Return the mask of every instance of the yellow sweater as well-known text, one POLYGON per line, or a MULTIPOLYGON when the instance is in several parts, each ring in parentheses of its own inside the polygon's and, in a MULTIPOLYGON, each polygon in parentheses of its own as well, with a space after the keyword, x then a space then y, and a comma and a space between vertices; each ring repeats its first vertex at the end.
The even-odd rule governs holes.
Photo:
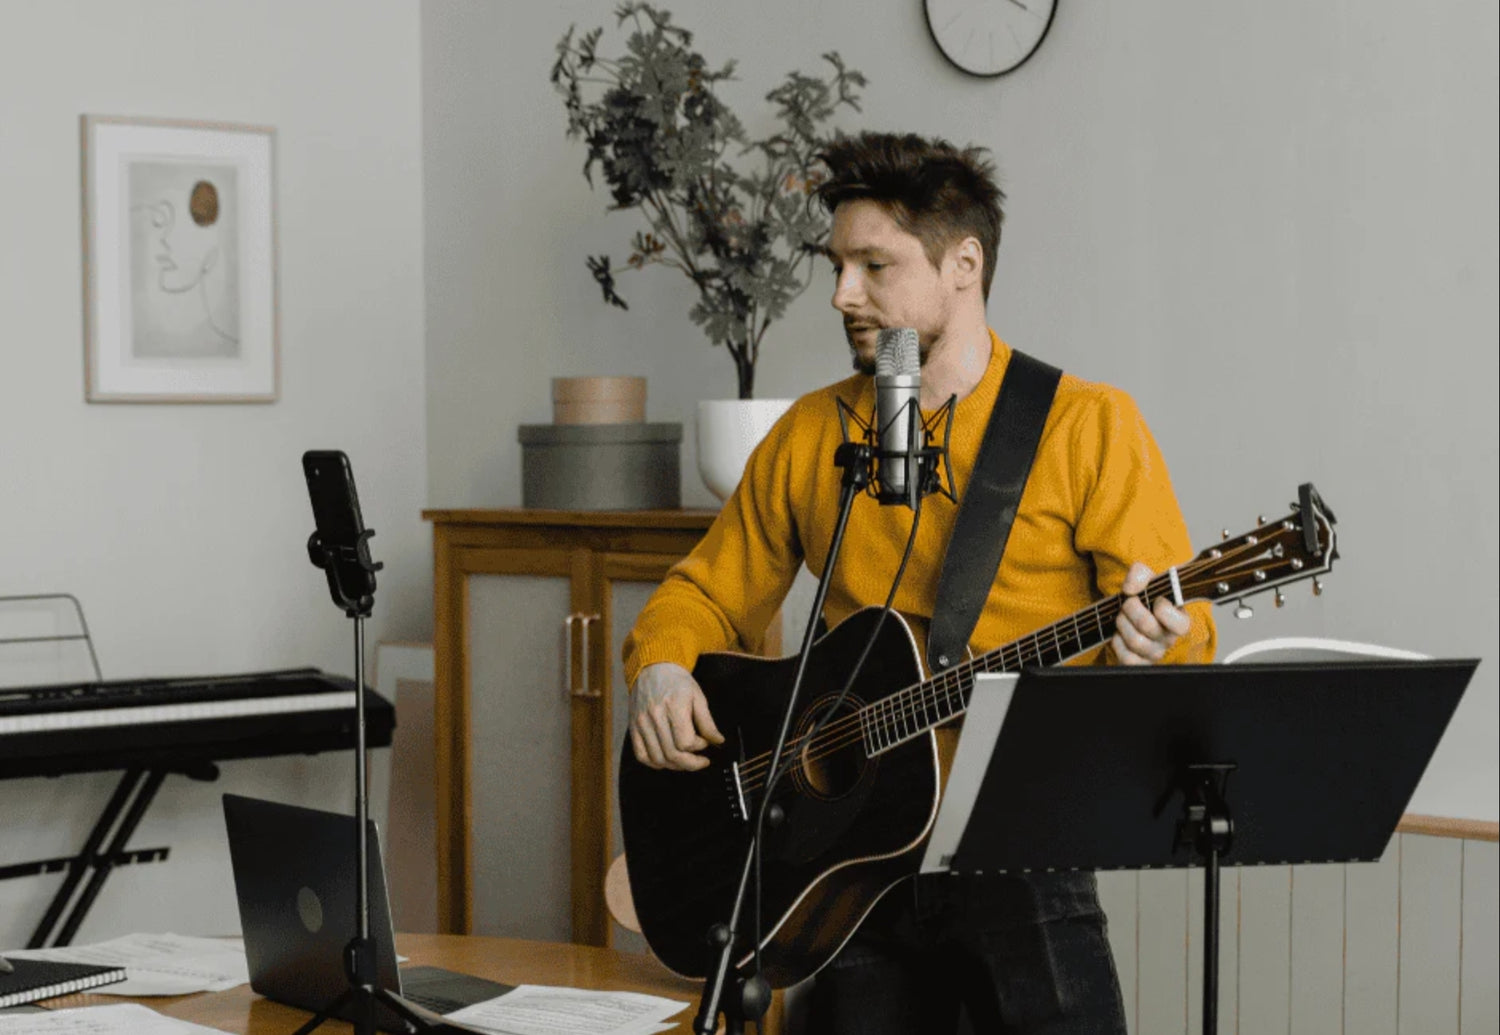
MULTIPOLYGON (((1193 552, 1162 456, 1133 400, 1124 391, 1064 374, 1056 394, 999 571, 970 642, 976 652, 993 649, 1120 591, 1128 566, 1139 559, 1157 572, 1192 559, 1193 552)), ((873 378, 858 375, 798 399, 752 454, 740 483, 697 548, 674 567, 647 603, 622 650, 629 684, 644 665, 670 660, 691 670, 701 652, 743 648, 758 642, 804 560, 814 576, 822 574, 837 514, 842 470, 832 463, 841 435, 835 398, 842 398, 863 416, 874 410, 873 378)), ((830 627, 862 607, 883 604, 910 532, 912 512, 904 506, 883 506, 863 493, 855 501, 824 609, 830 627)), ((897 611, 925 618, 932 614, 943 557, 958 507, 939 495, 924 500, 917 542, 895 601, 897 611)), ((961 500, 1012 351, 991 331, 992 357, 980 384, 957 405, 949 446, 955 485, 961 500)), ((1211 662, 1217 640, 1209 603, 1187 604, 1193 627, 1166 656, 1169 663, 1211 662)), ((1072 663, 1096 663, 1104 652, 1097 648, 1072 663)))

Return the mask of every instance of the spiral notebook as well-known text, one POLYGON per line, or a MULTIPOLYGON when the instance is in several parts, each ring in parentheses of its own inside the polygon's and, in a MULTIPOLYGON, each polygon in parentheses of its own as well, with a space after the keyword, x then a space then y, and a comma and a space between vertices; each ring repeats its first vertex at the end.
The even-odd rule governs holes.
POLYGON ((25 1004, 69 994, 124 980, 127 972, 123 967, 29 959, 10 959, 11 973, 0 973, 0 1009, 25 1004))

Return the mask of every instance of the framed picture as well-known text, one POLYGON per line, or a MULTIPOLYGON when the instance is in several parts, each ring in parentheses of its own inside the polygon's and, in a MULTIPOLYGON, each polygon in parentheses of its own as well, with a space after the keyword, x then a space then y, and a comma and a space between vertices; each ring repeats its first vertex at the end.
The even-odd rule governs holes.
POLYGON ((253 126, 84 115, 82 119, 83 217, 86 398, 91 402, 272 402, 278 398, 279 374, 273 129, 253 126))

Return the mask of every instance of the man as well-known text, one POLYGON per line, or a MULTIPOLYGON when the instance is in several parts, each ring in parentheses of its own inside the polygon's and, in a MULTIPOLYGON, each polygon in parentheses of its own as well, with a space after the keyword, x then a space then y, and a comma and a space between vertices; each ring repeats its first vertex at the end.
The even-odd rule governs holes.
MULTIPOLYGON (((1012 352, 986 325, 985 309, 1000 235, 1002 195, 980 150, 909 136, 867 134, 834 142, 822 156, 830 175, 817 192, 834 219, 827 249, 837 279, 833 295, 859 375, 798 399, 752 455, 740 484, 697 549, 674 568, 647 604, 625 646, 626 676, 632 687, 630 736, 636 757, 651 767, 692 770, 708 764, 700 751, 723 738, 690 671, 699 653, 756 642, 802 563, 821 574, 836 517, 840 471, 831 460, 841 436, 834 399, 871 413, 876 337, 882 327, 916 327, 922 355, 921 407, 928 411, 957 396, 949 453, 961 499, 1012 352)), ((964 1002, 975 1031, 1025 1035, 1125 1032, 1119 991, 1091 873, 1027 877, 913 878, 888 892, 837 957, 818 976, 814 998, 815 1031, 843 1033, 954 1031, 964 1002)), ((1154 573, 1193 556, 1163 459, 1134 403, 1121 391, 1064 374, 1053 403, 1001 565, 971 640, 971 648, 989 651, 1114 593, 1139 594, 1154 573)), ((831 626, 863 606, 882 604, 911 531, 912 511, 858 498, 823 610, 831 626)), ((1205 604, 1178 609, 1160 599, 1151 611, 1133 596, 1123 607, 1110 643, 1072 663, 1142 664, 1212 660, 1215 632, 1205 604)), ((936 496, 925 502, 912 560, 894 603, 901 613, 930 617, 956 506, 936 496)))

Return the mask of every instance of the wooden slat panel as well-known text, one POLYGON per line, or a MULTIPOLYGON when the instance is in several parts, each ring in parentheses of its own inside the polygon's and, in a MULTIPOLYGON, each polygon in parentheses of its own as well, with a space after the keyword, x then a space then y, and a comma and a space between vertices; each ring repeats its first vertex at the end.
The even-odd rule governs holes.
MULTIPOLYGON (((1191 1032, 1202 1028, 1204 926, 1205 918, 1204 884, 1206 876, 1201 868, 1187 870, 1184 890, 1185 922, 1185 943, 1184 956, 1187 1029, 1191 1032)), ((1223 877, 1230 871, 1226 868, 1221 868, 1220 923, 1225 926, 1226 912, 1222 891, 1223 877)), ((1231 910, 1226 916, 1232 922, 1234 914, 1231 910)))
POLYGON ((443 933, 469 933, 472 924, 470 888, 472 869, 470 834, 468 672, 466 651, 467 581, 455 563, 456 553, 445 527, 434 528, 434 692, 433 696, 436 860, 438 928, 443 933))
POLYGON ((422 511, 422 518, 437 525, 493 525, 505 528, 530 525, 554 526, 570 531, 577 528, 655 528, 705 530, 717 516, 717 510, 699 509, 645 510, 635 511, 568 511, 537 508, 485 508, 481 509, 430 509, 422 511))
POLYGON ((1493 1035, 1500 1030, 1500 997, 1497 993, 1496 973, 1500 966, 1500 892, 1500 851, 1495 843, 1468 841, 1463 846, 1461 993, 1460 1002, 1460 1035, 1493 1035))
POLYGON ((1099 897, 1108 921, 1108 935, 1121 987, 1125 1013, 1131 1035, 1139 1035, 1135 1023, 1136 1009, 1137 959, 1136 941, 1138 898, 1138 874, 1130 871, 1107 871, 1098 874, 1099 897))
POLYGON ((1291 889, 1291 1035, 1328 1035, 1342 1030, 1344 987, 1344 915, 1345 865, 1300 865, 1292 868, 1291 889))
POLYGON ((1492 842, 1500 841, 1500 824, 1490 821, 1459 819, 1418 814, 1405 814, 1397 825, 1397 832, 1492 842))
POLYGON ((1141 871, 1139 883, 1137 1032, 1141 1035, 1170 1035, 1187 1032, 1186 956, 1187 876, 1184 870, 1141 871))
POLYGON ((1234 868, 1221 879, 1221 914, 1219 1015, 1222 1031, 1232 1030, 1227 1026, 1232 1022, 1237 1024, 1239 996, 1239 921, 1242 894, 1240 869, 1234 868))
MULTIPOLYGON (((1236 1023, 1238 996, 1238 963, 1240 870, 1236 867, 1227 867, 1220 870, 1220 911, 1218 1020, 1220 1032, 1232 1032, 1236 1023)), ((1204 899, 1203 894, 1204 877, 1201 868, 1190 871, 1188 888, 1187 951, 1188 1032, 1201 1031, 1202 1025, 1204 899)))
POLYGON ((602 946, 608 945, 609 920, 602 892, 610 859, 608 848, 610 817, 608 805, 609 767, 608 757, 609 719, 606 679, 610 646, 603 642, 609 627, 608 602, 595 578, 595 557, 586 549, 574 549, 570 554, 570 611, 581 616, 573 632, 578 670, 575 691, 570 700, 570 736, 569 759, 571 774, 570 809, 572 939, 575 943, 602 946))
POLYGON ((1382 859, 1376 863, 1346 864, 1344 1031, 1348 1035, 1395 1035, 1397 1014, 1399 911, 1401 866, 1400 836, 1393 836, 1382 859))
POLYGON ((1398 1032, 1407 1035, 1458 1035, 1459 943, 1461 924, 1461 865, 1463 842, 1453 839, 1401 834, 1402 852, 1398 1032))
POLYGON ((1290 904, 1291 878, 1289 866, 1247 867, 1241 870, 1241 900, 1239 960, 1239 1034, 1244 1035, 1287 1035, 1289 1030, 1290 1002, 1289 962, 1291 945, 1290 904))

